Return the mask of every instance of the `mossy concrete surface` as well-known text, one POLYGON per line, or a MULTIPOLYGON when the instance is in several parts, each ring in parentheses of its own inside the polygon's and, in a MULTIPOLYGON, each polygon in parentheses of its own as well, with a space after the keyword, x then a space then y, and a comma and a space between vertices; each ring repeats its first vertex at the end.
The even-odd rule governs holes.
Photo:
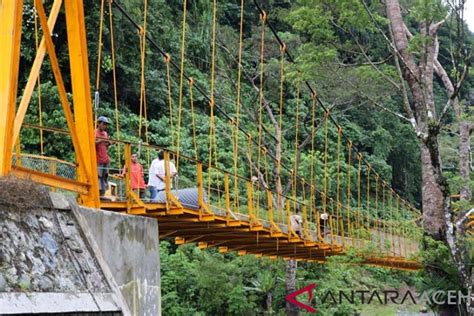
POLYGON ((84 208, 78 208, 79 215, 84 219, 91 234, 111 272, 126 301, 132 315, 160 315, 161 309, 160 272, 158 226, 156 219, 113 212, 84 208))

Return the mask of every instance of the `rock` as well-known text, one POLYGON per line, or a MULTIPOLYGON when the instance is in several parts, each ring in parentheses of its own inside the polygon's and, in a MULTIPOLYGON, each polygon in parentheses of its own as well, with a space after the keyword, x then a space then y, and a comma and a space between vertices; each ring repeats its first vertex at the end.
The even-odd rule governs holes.
POLYGON ((55 260, 52 259, 45 255, 41 257, 41 262, 45 264, 49 269, 54 269, 56 268, 56 264, 55 260))
POLYGON ((88 286, 99 290, 108 288, 96 261, 93 254, 89 252, 87 241, 83 240, 78 222, 74 218, 74 214, 68 211, 46 210, 31 208, 24 212, 10 211, 0 211, 0 292, 57 292, 78 293, 86 291, 88 286))
POLYGON ((43 229, 48 230, 49 230, 54 226, 52 222, 45 217, 41 216, 38 221, 40 222, 43 229))
POLYGON ((28 272, 29 270, 29 269, 25 262, 18 262, 16 265, 17 270, 20 272, 28 272))
POLYGON ((53 283, 51 279, 49 277, 45 276, 37 280, 36 284, 37 282, 38 291, 43 292, 49 292, 53 290, 53 283))
POLYGON ((24 221, 30 228, 39 229, 39 223, 37 217, 34 215, 31 214, 27 216, 24 221))
POLYGON ((35 260, 36 258, 32 250, 29 250, 26 252, 26 256, 29 261, 34 265, 35 264, 35 260))
POLYGON ((30 273, 35 276, 39 275, 43 275, 46 271, 46 269, 43 263, 39 258, 35 257, 32 251, 27 251, 27 252, 26 256, 29 261, 31 264, 31 266, 30 273))
POLYGON ((9 238, 12 242, 14 246, 17 246, 18 242, 19 244, 21 234, 20 230, 15 223, 11 221, 7 221, 5 224, 4 229, 4 231, 9 238))
POLYGON ((83 253, 84 251, 84 250, 80 248, 76 248, 72 250, 75 251, 77 253, 83 253))
POLYGON ((21 252, 16 258, 20 261, 22 262, 26 261, 26 257, 24 253, 21 252))
POLYGON ((92 270, 87 260, 81 262, 82 271, 86 273, 86 274, 90 274, 92 271, 92 270))
POLYGON ((31 285, 31 277, 26 274, 22 274, 20 277, 18 282, 21 289, 21 290, 25 291, 30 289, 31 285))
POLYGON ((9 275, 16 276, 17 273, 17 269, 14 266, 10 267, 7 271, 7 279, 9 275))
POLYGON ((17 276, 17 271, 15 267, 11 267, 10 269, 7 269, 5 275, 4 275, 6 279, 8 284, 17 284, 18 277, 17 276))
POLYGON ((5 292, 7 288, 7 282, 4 276, 2 275, 4 274, 0 274, 0 292, 5 292))
POLYGON ((63 227, 63 234, 65 239, 68 240, 72 239, 73 232, 72 231, 67 225, 64 229, 63 227))
POLYGON ((58 281, 59 291, 64 291, 69 292, 74 290, 75 289, 75 285, 68 279, 61 277, 60 278, 58 281))
POLYGON ((10 234, 17 234, 19 233, 19 229, 16 223, 10 220, 8 221, 6 221, 5 226, 7 230, 10 234))
POLYGON ((18 234, 12 233, 9 232, 8 235, 8 239, 10 239, 11 245, 14 247, 18 247, 18 246, 20 242, 20 238, 18 238, 18 234))
POLYGON ((12 263, 15 258, 17 254, 20 251, 21 247, 20 249, 19 245, 15 245, 15 247, 11 247, 8 249, 7 250, 9 251, 9 255, 12 259, 11 258, 12 263))
POLYGON ((41 241, 42 243, 45 247, 53 256, 57 253, 58 249, 58 246, 56 242, 49 232, 45 232, 42 234, 41 241))
POLYGON ((77 253, 83 253, 84 251, 81 247, 79 243, 75 240, 71 240, 69 244, 71 250, 77 253))
POLYGON ((10 255, 5 251, 7 250, 1 249, 0 252, 0 265, 7 264, 5 263, 10 263, 11 259, 10 255))
POLYGON ((19 216, 20 212, 10 212, 9 211, 8 216, 7 218, 12 221, 17 221, 19 220, 19 216))

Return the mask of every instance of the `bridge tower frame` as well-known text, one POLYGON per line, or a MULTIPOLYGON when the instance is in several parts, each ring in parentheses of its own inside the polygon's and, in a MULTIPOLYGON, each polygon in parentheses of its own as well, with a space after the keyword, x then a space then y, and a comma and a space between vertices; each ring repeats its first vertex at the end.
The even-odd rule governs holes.
MULTIPOLYGON (((17 109, 19 72, 22 28, 23 0, 0 0, 0 57, 0 113, 0 176, 6 176, 11 174, 54 187, 66 188, 79 193, 80 203, 86 206, 99 208, 100 204, 99 198, 94 128, 87 47, 83 0, 64 0, 70 68, 74 113, 74 118, 66 112, 71 113, 68 102, 62 102, 65 111, 70 133, 73 140, 77 166, 77 180, 72 180, 36 171, 27 170, 21 167, 12 166, 13 151, 27 108, 17 109)), ((33 84, 37 79, 42 62, 45 49, 51 58, 55 53, 50 34, 51 25, 44 23, 46 20, 42 0, 34 0, 37 7, 41 6, 39 12, 42 30, 46 29, 35 59, 39 59, 39 66, 31 69, 27 84, 33 84)), ((61 71, 56 63, 51 62, 51 66, 56 78, 61 76, 61 71)), ((53 7, 59 8, 63 4, 63 0, 54 0, 53 7)), ((65 91, 63 80, 56 80, 59 89, 65 91)))

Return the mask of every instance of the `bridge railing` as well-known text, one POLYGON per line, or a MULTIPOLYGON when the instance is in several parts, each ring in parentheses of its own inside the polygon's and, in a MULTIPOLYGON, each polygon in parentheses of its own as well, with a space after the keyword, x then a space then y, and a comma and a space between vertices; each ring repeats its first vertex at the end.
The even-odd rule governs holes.
MULTIPOLYGON (((311 192, 311 198, 279 194, 275 189, 270 189, 257 177, 247 178, 211 164, 201 162, 191 157, 165 149, 166 189, 155 200, 151 200, 149 191, 145 190, 145 196, 132 189, 130 173, 122 171, 131 169, 131 153, 138 153, 143 167, 145 184, 147 182, 149 166, 161 147, 122 142, 115 142, 121 149, 120 161, 111 161, 109 182, 115 191, 108 194, 114 201, 127 201, 129 209, 147 203, 165 204, 167 208, 180 207, 194 208, 203 216, 224 216, 229 225, 238 225, 243 222, 247 222, 252 230, 269 229, 272 235, 277 237, 287 236, 290 241, 317 245, 337 249, 353 247, 381 257, 412 257, 417 253, 420 234, 415 218, 406 220, 386 215, 391 211, 392 205, 387 203, 377 206, 377 216, 368 216, 374 209, 344 205, 339 201, 335 201, 330 197, 326 197, 326 205, 322 205, 323 193, 311 192), (171 161, 179 171, 177 177, 171 177, 170 170, 171 161)), ((19 157, 13 156, 13 164, 50 174, 71 179, 76 179, 76 164, 55 158, 22 153, 19 157)))
POLYGON ((19 166, 23 167, 37 171, 46 173, 70 179, 76 179, 76 164, 62 160, 54 157, 50 157, 32 154, 20 154, 18 158, 16 153, 14 153, 12 159, 12 166, 19 166))

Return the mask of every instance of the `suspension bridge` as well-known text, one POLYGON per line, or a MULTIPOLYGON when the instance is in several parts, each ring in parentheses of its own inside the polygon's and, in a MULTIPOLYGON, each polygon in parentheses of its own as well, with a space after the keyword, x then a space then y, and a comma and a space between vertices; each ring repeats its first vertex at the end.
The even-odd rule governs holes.
POLYGON ((219 52, 217 38, 218 1, 213 0, 210 52, 209 88, 186 72, 186 48, 188 29, 186 0, 183 1, 180 51, 166 52, 147 28, 147 0, 143 4, 141 21, 135 20, 118 1, 101 1, 98 52, 95 88, 91 84, 83 0, 54 0, 48 11, 41 0, 34 0, 35 54, 26 84, 19 84, 20 50, 26 39, 22 37, 22 26, 25 22, 23 8, 27 1, 3 0, 0 13, 1 56, 0 99, 0 176, 12 175, 34 181, 56 190, 67 191, 75 195, 83 206, 157 218, 161 238, 174 236, 176 244, 195 243, 201 248, 217 247, 220 252, 235 251, 240 255, 251 254, 268 257, 323 262, 329 257, 354 251, 361 259, 361 263, 404 270, 416 270, 422 267, 417 259, 422 234, 420 212, 398 194, 357 149, 320 99, 316 90, 306 81, 295 87, 285 77, 286 66, 296 63, 288 47, 278 35, 269 18, 272 12, 266 12, 255 2, 261 20, 254 27, 260 31, 256 87, 257 104, 243 104, 242 82, 246 75, 244 67, 244 0, 240 2, 240 35, 235 56, 235 92, 224 101, 233 105, 232 111, 217 94, 216 59, 219 52), (114 39, 114 15, 121 15, 131 28, 136 28, 139 40, 141 73, 140 82, 138 142, 124 141, 120 129, 116 71, 116 51, 114 39), (107 199, 99 198, 95 140, 95 118, 100 105, 101 61, 105 39, 103 30, 106 26, 109 31, 108 45, 112 66, 115 113, 114 160, 110 164, 110 191, 107 199), (162 75, 167 95, 169 128, 164 132, 170 143, 166 146, 153 145, 150 137, 145 74, 147 70, 146 54, 150 49, 162 55, 164 65, 162 75), (165 190, 155 199, 141 198, 131 186, 130 171, 121 177, 122 169, 131 170, 131 154, 138 151, 148 166, 159 150, 164 150, 165 170, 165 190), (40 72, 47 56, 53 74, 67 126, 43 126, 42 121, 40 72), (67 43, 71 77, 70 90, 66 89, 52 34, 63 5, 66 21, 67 43), (54 134, 70 143, 74 158, 48 156, 44 148, 45 134, 54 134), (23 129, 35 130, 41 139, 39 154, 24 152, 20 135, 23 129), (276 46, 278 52, 279 78, 265 77, 267 49, 276 46), (36 88, 38 124, 24 122, 36 88), (293 120, 292 139, 286 147, 282 122, 285 116, 293 120), (226 139, 233 151, 226 157, 219 157, 218 139, 226 139), (267 88, 270 81, 279 89, 275 102, 269 102, 267 88), (206 102, 207 122, 197 122, 196 113, 204 110, 196 104, 206 102), (252 127, 243 113, 245 108, 256 108, 252 127), (176 181, 170 174, 170 163, 176 164, 179 174, 176 181), (301 226, 297 231, 291 223, 296 215, 301 217, 301 226), (186 116, 191 123, 183 133, 183 121, 186 116), (197 129, 199 125, 209 125, 207 134, 197 129), (183 137, 189 137, 192 145, 185 149, 183 137), (286 97, 293 94, 290 110, 286 97), (68 97, 68 92, 72 93, 72 103, 68 97))

